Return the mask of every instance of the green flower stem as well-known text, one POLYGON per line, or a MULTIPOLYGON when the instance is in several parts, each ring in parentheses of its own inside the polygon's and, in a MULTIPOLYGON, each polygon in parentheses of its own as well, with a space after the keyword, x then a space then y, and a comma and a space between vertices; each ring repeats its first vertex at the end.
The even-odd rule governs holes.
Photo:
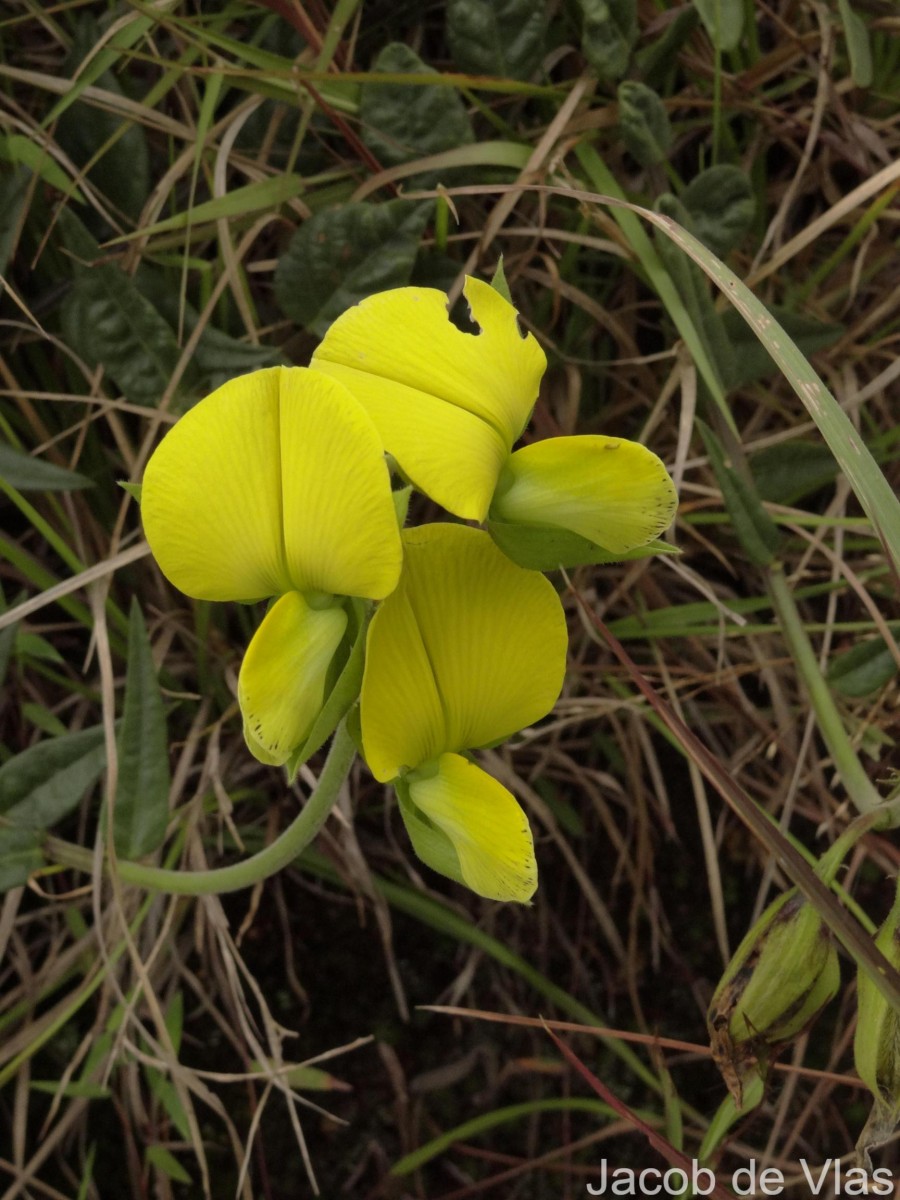
POLYGON ((804 682, 821 733, 849 798, 861 815, 871 812, 882 803, 880 796, 868 777, 850 741, 801 620, 792 594, 781 566, 776 564, 768 572, 769 592, 783 632, 795 664, 804 682))
MULTIPOLYGON (((169 894, 192 895, 218 894, 243 889, 271 876, 295 860, 312 841, 327 817, 348 774, 357 750, 343 720, 336 729, 332 745, 317 784, 299 815, 274 842, 249 858, 229 866, 204 871, 174 870, 155 867, 123 859, 116 860, 116 871, 122 882, 169 894)), ((93 852, 48 835, 44 843, 45 853, 55 862, 91 873, 93 862, 93 852)))

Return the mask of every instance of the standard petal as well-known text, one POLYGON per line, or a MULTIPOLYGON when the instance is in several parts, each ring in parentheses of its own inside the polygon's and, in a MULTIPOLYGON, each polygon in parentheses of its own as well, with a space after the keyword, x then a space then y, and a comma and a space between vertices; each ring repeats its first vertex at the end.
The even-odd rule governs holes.
POLYGON ((141 498, 141 513, 148 542, 164 574, 175 586, 192 597, 210 600, 251 600, 278 594, 291 588, 283 546, 281 482, 279 466, 279 388, 283 368, 277 367, 248 374, 226 383, 187 412, 170 430, 150 458, 144 474, 141 498))
POLYGON ((511 456, 490 510, 493 519, 536 526, 556 526, 573 532, 614 553, 623 553, 649 542, 669 527, 676 511, 678 495, 661 459, 643 446, 630 440, 593 435, 545 439, 520 449, 511 456))
POLYGON ((455 514, 480 521, 486 513, 485 487, 492 493, 502 463, 526 424, 537 397, 540 379, 546 366, 545 355, 532 335, 521 336, 515 309, 488 284, 469 277, 464 292, 479 333, 462 331, 449 320, 446 295, 434 289, 405 288, 379 293, 344 313, 331 327, 313 358, 313 367, 338 377, 367 408, 387 448, 414 484, 455 514))
POLYGON ((531 832, 526 815, 511 793, 488 774, 459 754, 443 754, 438 761, 436 771, 409 778, 409 799, 449 840, 455 849, 463 882, 479 895, 493 900, 528 902, 537 888, 537 869, 531 832))
POLYGON ((360 718, 364 754, 369 768, 378 781, 390 781, 401 773, 437 756, 447 745, 446 725, 430 662, 401 576, 400 584, 373 616, 367 635, 365 668, 360 697, 360 718))
POLYGON ((338 382, 310 369, 294 368, 282 372, 280 402, 281 468, 286 559, 292 583, 299 590, 382 599, 395 588, 403 559, 400 535, 383 448, 376 428, 357 401, 338 382))
POLYGON ((447 737, 440 750, 456 751, 492 743, 541 718, 551 709, 561 690, 566 666, 567 628, 561 603, 551 583, 541 574, 516 566, 497 548, 486 533, 461 525, 437 524, 410 529, 404 533, 405 559, 401 587, 414 616, 443 709, 447 737))
POLYGON ((250 643, 239 673, 238 696, 244 720, 245 737, 252 753, 263 762, 279 766, 287 761, 294 749, 304 740, 323 705, 327 674, 335 652, 347 627, 347 616, 343 609, 333 606, 321 609, 312 608, 300 593, 292 590, 279 599, 270 609, 250 643))

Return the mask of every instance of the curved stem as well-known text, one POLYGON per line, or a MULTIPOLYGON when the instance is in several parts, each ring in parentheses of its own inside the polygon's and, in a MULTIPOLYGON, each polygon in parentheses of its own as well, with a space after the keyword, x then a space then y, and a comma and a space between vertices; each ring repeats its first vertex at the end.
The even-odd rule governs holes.
MULTIPOLYGON (((119 859, 115 868, 123 882, 166 893, 188 895, 218 894, 243 889, 271 876, 296 859, 316 835, 327 817, 347 776, 355 755, 355 745, 343 720, 337 727, 329 753, 317 783, 301 812, 276 840, 259 852, 240 862, 224 867, 204 871, 172 870, 119 859)), ((49 835, 44 842, 44 851, 55 862, 91 873, 94 856, 90 851, 49 835)))

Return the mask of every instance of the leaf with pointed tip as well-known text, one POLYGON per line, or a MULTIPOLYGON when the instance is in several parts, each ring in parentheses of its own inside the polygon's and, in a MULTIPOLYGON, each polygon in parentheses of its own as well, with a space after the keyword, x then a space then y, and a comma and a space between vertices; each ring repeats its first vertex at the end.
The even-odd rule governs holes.
POLYGON ((133 598, 129 622, 128 656, 123 715, 117 736, 118 772, 114 817, 114 839, 117 853, 124 858, 139 858, 156 850, 164 840, 168 816, 168 798, 170 778, 165 710, 158 684, 148 636, 139 604, 133 598))
POLYGON ((678 548, 660 540, 655 540, 646 545, 621 553, 613 553, 579 535, 564 529, 517 524, 488 519, 485 523, 486 529, 497 546, 517 565, 533 570, 544 571, 587 565, 598 565, 634 560, 658 554, 681 554, 678 548))
POLYGON ((106 762, 103 727, 95 726, 82 731, 44 740, 19 753, 0 767, 0 811, 10 823, 22 829, 39 830, 47 829, 77 806, 85 793, 100 777, 106 762))
POLYGON ((38 490, 43 491, 62 491, 73 490, 94 486, 93 481, 79 473, 22 452, 0 441, 0 478, 20 491, 38 490))
POLYGON ((777 527, 763 507, 754 488, 739 476, 726 462, 722 447, 710 428, 697 419, 696 423, 715 474, 738 540, 753 563, 762 566, 771 564, 778 550, 781 538, 777 527))

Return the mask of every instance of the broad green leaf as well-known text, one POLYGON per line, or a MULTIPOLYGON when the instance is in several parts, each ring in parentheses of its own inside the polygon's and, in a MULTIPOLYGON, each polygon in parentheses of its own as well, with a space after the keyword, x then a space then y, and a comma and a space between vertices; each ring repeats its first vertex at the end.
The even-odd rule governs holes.
POLYGON ((890 650, 881 636, 858 643, 849 650, 832 658, 826 677, 827 681, 834 690, 847 697, 862 697, 876 692, 897 675, 898 667, 890 650))
POLYGON ((776 525, 765 511, 753 488, 726 464, 724 452, 711 429, 698 419, 696 424, 713 468, 737 537, 750 560, 761 567, 773 562, 780 543, 780 535, 776 525))
MULTIPOLYGON (((405 75, 437 75, 407 45, 392 42, 380 52, 365 83, 361 86, 359 111, 363 141, 383 166, 396 165, 471 143, 473 139, 472 126, 458 91, 439 85, 405 84, 394 80, 405 75), (396 77, 379 83, 378 75, 388 75, 396 77)), ((439 172, 426 172, 413 177, 416 186, 431 186, 438 180, 439 172)))
MULTIPOLYGON (((657 251, 678 291, 679 296, 697 334, 702 341, 723 390, 727 392, 734 385, 734 355, 726 334, 722 316, 716 309, 708 282, 699 268, 675 245, 659 231, 654 231, 654 239, 657 251)), ((669 193, 665 193, 658 198, 656 206, 659 211, 690 228, 692 224, 690 215, 676 197, 669 193)))
POLYGON ((451 53, 458 68, 468 73, 522 80, 530 79, 540 64, 544 54, 548 9, 544 0, 448 0, 446 8, 446 32, 451 53))
MULTIPOLYGON (((730 308, 721 315, 728 343, 731 349, 733 387, 740 387, 775 375, 779 369, 762 342, 736 309, 730 308)), ((846 331, 842 325, 823 322, 815 318, 774 305, 769 311, 793 339, 801 352, 807 357, 835 343, 846 331)))
POLYGON ((626 552, 615 554, 579 535, 560 528, 529 526, 493 520, 487 520, 484 526, 495 543, 512 561, 525 568, 542 571, 586 565, 597 565, 634 560, 658 554, 680 554, 676 547, 659 540, 626 552))
POLYGON ((752 455, 750 465, 761 499, 771 502, 789 505, 827 485, 833 484, 838 472, 838 466, 829 448, 821 443, 793 440, 768 447, 752 455))
MULTIPOLYGON (((66 244, 77 264, 73 286, 61 310, 64 340, 91 366, 101 365, 131 404, 154 406, 166 390, 181 353, 173 331, 156 309, 141 293, 132 279, 115 264, 101 261, 99 248, 74 215, 64 209, 60 214, 60 224, 66 244)), ((188 393, 195 396, 199 390, 197 367, 191 362, 180 381, 179 394, 188 393)))
POLYGON ((25 884, 32 873, 42 867, 44 863, 41 847, 42 832, 36 830, 7 825, 6 818, 0 817, 0 893, 25 884))
POLYGON ((350 204, 318 213, 302 224, 278 264, 275 276, 275 297, 286 314, 316 336, 323 336, 332 322, 347 309, 373 293, 407 284, 432 205, 427 203, 414 206, 400 199, 376 206, 365 203, 350 204))
POLYGON ((871 86, 874 76, 872 51, 868 28, 865 22, 852 8, 849 0, 838 0, 838 7, 847 43, 853 81, 857 87, 866 88, 871 86))
POLYGON ((47 829, 77 806, 84 794, 100 777, 106 762, 103 727, 95 726, 88 729, 39 742, 18 754, 0 767, 0 814, 5 814, 7 821, 22 829, 35 830, 47 829))
POLYGON ((31 174, 27 168, 18 167, 0 174, 0 297, 5 287, 4 279, 20 226, 31 174))
POLYGON ((601 81, 618 80, 628 68, 632 50, 637 40, 638 33, 635 0, 578 0, 583 13, 582 50, 588 62, 601 81))
POLYGON ((22 452, 0 441, 0 477, 18 490, 59 491, 73 490, 93 486, 93 481, 79 473, 56 465, 22 452))
POLYGON ((744 7, 743 0, 692 0, 712 42, 719 50, 727 52, 733 51, 740 44, 744 20, 744 7))
MULTIPOLYGON (((145 1158, 147 1163, 175 1182, 185 1184, 191 1184, 192 1180, 190 1175, 182 1165, 167 1148, 159 1144, 146 1147, 145 1158)), ((189 1139, 189 1132, 185 1136, 185 1140, 189 1139)))
POLYGON ((672 131, 667 111, 660 97, 641 82, 625 81, 618 87, 619 117, 619 127, 628 150, 640 165, 647 167, 661 163, 666 159, 672 144, 672 131))
POLYGON ((71 179, 44 147, 37 141, 23 135, 11 134, 0 138, 0 158, 15 165, 20 164, 35 174, 46 183, 81 203, 85 200, 71 179))
POLYGON ((114 815, 114 840, 117 853, 124 858, 139 858, 156 850, 164 839, 168 816, 168 797, 170 778, 165 711, 158 684, 148 636, 139 604, 133 598, 130 612, 128 654, 123 716, 117 735, 118 773, 114 815))
POLYGON ((695 236, 719 257, 724 257, 748 230, 753 220, 755 209, 755 202, 749 178, 739 168, 726 164, 708 168, 695 177, 680 196, 680 201, 691 217, 691 229, 695 236))
MULTIPOLYGON (((72 103, 60 114, 56 130, 57 141, 77 166, 82 168, 91 163, 86 179, 118 210, 136 220, 139 216, 150 190, 149 153, 144 129, 138 122, 129 122, 93 103, 80 99, 72 103)), ((94 50, 99 36, 99 28, 91 15, 82 12, 63 74, 71 77, 94 50)), ((88 70, 92 82, 109 92, 119 95, 124 94, 118 75, 109 69, 96 69, 120 55, 111 49, 96 56, 88 70)), ((140 25, 150 19, 145 17, 132 22, 131 32, 138 36, 140 25)), ((83 73, 72 87, 76 92, 86 80, 83 73)), ((129 30, 127 25, 118 36, 129 30)))

